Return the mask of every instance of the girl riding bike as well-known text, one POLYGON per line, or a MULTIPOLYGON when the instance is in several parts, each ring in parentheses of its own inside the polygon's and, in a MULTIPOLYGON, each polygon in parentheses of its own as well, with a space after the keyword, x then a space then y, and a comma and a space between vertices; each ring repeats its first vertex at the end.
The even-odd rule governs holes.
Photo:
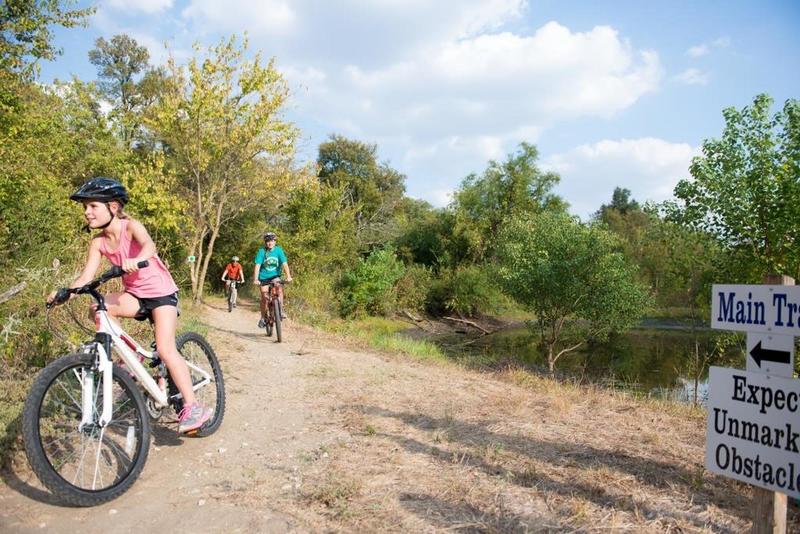
MULTIPOLYGON (((129 198, 125 187, 116 180, 99 177, 87 181, 69 198, 83 203, 87 230, 101 230, 91 241, 85 266, 80 276, 71 284, 71 288, 82 287, 94 278, 103 257, 126 272, 122 278, 124 292, 108 294, 105 299, 109 315, 115 318, 126 317, 141 320, 150 319, 154 324, 156 347, 184 401, 184 406, 179 415, 178 433, 192 432, 202 427, 211 417, 211 412, 196 400, 189 369, 177 349, 175 340, 178 311, 177 287, 166 267, 157 256, 155 245, 144 226, 124 213, 123 209, 129 198), (137 264, 149 259, 149 266, 140 268, 137 264)), ((48 305, 57 302, 55 290, 47 298, 48 305)))

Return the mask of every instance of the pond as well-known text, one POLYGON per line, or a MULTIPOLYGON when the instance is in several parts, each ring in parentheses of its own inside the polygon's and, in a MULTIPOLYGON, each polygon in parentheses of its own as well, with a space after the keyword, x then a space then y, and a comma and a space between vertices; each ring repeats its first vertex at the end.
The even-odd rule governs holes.
MULTIPOLYGON (((633 329, 625 334, 612 336, 607 342, 585 345, 575 352, 564 355, 556 363, 557 372, 570 378, 634 392, 646 396, 668 398, 682 402, 694 402, 695 375, 697 375, 698 402, 703 402, 707 393, 706 381, 708 374, 707 365, 696 363, 695 348, 696 339, 701 352, 712 347, 714 332, 707 330, 693 331, 686 329, 648 329, 633 329)), ((547 369, 546 358, 538 347, 539 335, 525 327, 504 330, 479 338, 467 339, 448 336, 436 341, 452 357, 470 365, 497 367, 504 364, 517 363, 545 373, 547 369)), ((741 348, 735 347, 712 365, 744 366, 744 357, 741 348)))

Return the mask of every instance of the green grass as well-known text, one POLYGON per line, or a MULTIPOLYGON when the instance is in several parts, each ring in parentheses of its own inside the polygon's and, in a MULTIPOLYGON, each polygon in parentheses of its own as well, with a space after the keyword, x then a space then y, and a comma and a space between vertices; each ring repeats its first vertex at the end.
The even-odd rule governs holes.
POLYGON ((191 331, 192 332, 196 332, 205 337, 207 337, 210 329, 208 325, 201 320, 202 310, 191 305, 185 306, 181 305, 181 315, 178 324, 178 334, 191 331))
POLYGON ((4 392, 0 398, 0 467, 5 465, 12 453, 21 429, 21 417, 24 400, 33 378, 33 373, 30 378, 21 380, 5 379, 0 380, 0 389, 4 392))
POLYGON ((408 324, 398 320, 379 317, 368 317, 363 319, 351 320, 336 319, 317 325, 324 330, 366 343, 370 347, 383 351, 404 354, 422 360, 446 360, 445 356, 438 346, 431 342, 423 340, 415 340, 402 335, 402 332, 408 329, 408 324))

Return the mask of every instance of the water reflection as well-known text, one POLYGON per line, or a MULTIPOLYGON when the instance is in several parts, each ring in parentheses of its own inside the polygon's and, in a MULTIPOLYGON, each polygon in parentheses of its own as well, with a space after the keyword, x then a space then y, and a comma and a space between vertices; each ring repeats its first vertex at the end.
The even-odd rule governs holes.
MULTIPOLYGON (((557 363, 557 371, 571 378, 635 392, 642 395, 670 399, 681 402, 694 402, 697 389, 697 401, 703 403, 707 396, 708 364, 744 367, 744 359, 741 349, 736 347, 711 362, 703 360, 702 356, 712 349, 715 333, 711 331, 636 329, 624 334, 614 336, 606 342, 586 344, 579 350, 561 357, 557 363), (697 359, 696 348, 702 358, 697 359)), ((477 339, 466 340, 452 336, 438 340, 449 355, 470 365, 494 367, 512 362, 544 372, 547 368, 546 358, 538 347, 539 336, 526 327, 507 330, 477 339)))

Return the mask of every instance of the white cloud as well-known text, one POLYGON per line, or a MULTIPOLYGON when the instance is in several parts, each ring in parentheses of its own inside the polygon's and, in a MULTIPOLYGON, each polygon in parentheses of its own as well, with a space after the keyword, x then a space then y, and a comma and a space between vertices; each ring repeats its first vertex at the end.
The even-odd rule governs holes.
POLYGON ((716 48, 725 48, 731 45, 731 40, 729 37, 725 36, 712 41, 712 45, 716 48))
POLYGON ((173 4, 173 0, 106 0, 106 5, 120 11, 129 12, 142 12, 148 14, 153 14, 162 12, 171 8, 173 4))
POLYGON ((630 189, 633 198, 642 203, 648 200, 661 201, 670 198, 677 182, 689 175, 688 168, 692 157, 699 154, 699 148, 683 143, 673 143, 660 139, 647 137, 637 139, 603 140, 593 144, 580 145, 564 153, 552 155, 544 160, 542 166, 560 173, 561 181, 556 191, 570 203, 573 212, 586 219, 604 203, 609 202, 615 186, 630 189))
POLYGON ((731 42, 729 37, 724 36, 709 42, 705 42, 691 47, 685 52, 689 57, 696 58, 708 55, 711 53, 712 49, 716 49, 725 48, 729 46, 731 42))
MULTIPOLYGON (((580 32, 553 21, 531 30, 516 30, 527 8, 527 0, 392 0, 321 2, 314 0, 234 0, 224 3, 213 0, 188 0, 180 15, 186 31, 177 37, 175 46, 184 46, 196 38, 212 44, 223 33, 248 31, 252 49, 278 57, 278 66, 290 82, 293 92, 287 115, 304 128, 304 156, 312 156, 313 147, 333 132, 379 145, 381 156, 409 177, 408 193, 440 203, 433 191, 450 191, 470 172, 481 172, 489 159, 502 159, 522 141, 535 142, 549 128, 564 121, 590 117, 608 119, 633 106, 642 96, 657 91, 665 74, 657 52, 639 49, 612 27, 599 26, 580 32)), ((154 54, 154 42, 147 45, 154 54)))
MULTIPOLYGON (((321 65, 313 67, 321 73, 307 91, 304 87, 295 88, 296 107, 305 116, 328 125, 343 134, 376 143, 409 178, 408 193, 439 204, 430 189, 452 189, 469 172, 481 172, 489 159, 502 160, 521 141, 536 142, 544 130, 561 121, 590 116, 608 118, 633 105, 642 96, 657 89, 664 73, 657 53, 636 50, 613 29, 602 25, 587 32, 574 32, 552 21, 527 36, 505 32, 452 40, 418 50, 391 64, 370 69, 355 64, 345 65, 339 70, 321 65)), ((290 77, 295 80, 304 67, 292 67, 290 77)))
POLYGON ((675 79, 680 82, 689 85, 708 85, 710 78, 710 74, 695 68, 690 68, 675 76, 675 79))
POLYGON ((687 55, 691 57, 699 57, 707 55, 710 51, 709 46, 705 44, 693 46, 687 50, 687 55))
POLYGON ((261 32, 269 32, 273 34, 286 34, 294 30, 297 14, 288 1, 284 0, 229 0, 222 2, 215 0, 194 0, 182 12, 183 17, 192 20, 201 26, 213 26, 216 31, 229 31, 240 32, 244 30, 257 34, 261 32))
POLYGON ((435 207, 447 207, 453 199, 454 189, 435 189, 427 191, 425 197, 413 197, 425 200, 435 207))

